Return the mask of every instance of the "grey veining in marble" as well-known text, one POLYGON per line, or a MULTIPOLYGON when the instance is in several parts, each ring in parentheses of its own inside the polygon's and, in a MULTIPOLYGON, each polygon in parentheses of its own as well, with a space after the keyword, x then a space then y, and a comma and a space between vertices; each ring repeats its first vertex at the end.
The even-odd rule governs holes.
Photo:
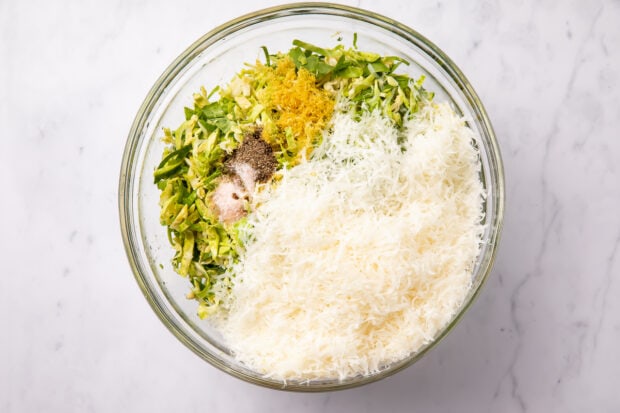
POLYGON ((206 31, 240 14, 278 3, 271 1, 205 2, 85 1, 28 2, 0 0, 0 156, 2 237, 0 291, 0 412, 208 411, 387 412, 619 412, 620 400, 620 172, 620 1, 420 1, 346 2, 392 17, 420 31, 451 56, 471 81, 486 106, 500 141, 506 168, 507 206, 502 244, 493 273, 481 295, 462 322, 433 352, 409 369, 383 381, 357 389, 330 394, 290 394, 263 389, 234 379, 202 362, 167 332, 142 297, 124 255, 117 216, 117 183, 123 147, 132 119, 153 81, 182 50, 206 31))

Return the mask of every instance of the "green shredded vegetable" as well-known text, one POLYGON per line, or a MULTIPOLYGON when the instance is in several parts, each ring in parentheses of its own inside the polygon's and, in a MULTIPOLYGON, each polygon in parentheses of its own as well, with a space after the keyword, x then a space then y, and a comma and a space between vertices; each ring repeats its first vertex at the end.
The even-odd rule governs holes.
MULTIPOLYGON (((175 252, 172 262, 175 271, 190 280, 191 290, 187 297, 198 301, 198 316, 205 317, 217 310, 223 297, 230 291, 234 275, 228 270, 243 252, 240 233, 247 230, 247 220, 243 218, 231 224, 221 223, 210 199, 222 176, 226 174, 225 161, 243 140, 245 135, 258 127, 275 124, 277 109, 268 110, 266 103, 261 100, 262 91, 270 87, 265 74, 268 68, 277 68, 285 59, 291 59, 297 71, 306 70, 314 76, 316 87, 329 93, 332 99, 344 98, 359 117, 365 111, 377 110, 393 121, 396 127, 401 128, 408 117, 433 98, 433 94, 422 87, 424 76, 415 81, 407 75, 394 73, 398 66, 409 62, 395 56, 385 56, 357 50, 357 35, 353 37, 353 48, 346 49, 342 44, 326 49, 298 40, 293 41, 293 47, 286 53, 269 54, 267 47, 262 47, 266 62, 246 66, 224 88, 216 87, 208 93, 203 87, 194 96, 193 107, 185 107, 185 120, 176 130, 164 129, 163 142, 167 145, 163 152, 161 161, 154 172, 154 182, 160 190, 160 223, 168 228, 168 238, 175 252)), ((290 127, 281 131, 284 140, 273 149, 280 168, 291 167, 294 156, 304 149, 290 127)), ((312 141, 317 145, 320 141, 320 134, 312 141)))

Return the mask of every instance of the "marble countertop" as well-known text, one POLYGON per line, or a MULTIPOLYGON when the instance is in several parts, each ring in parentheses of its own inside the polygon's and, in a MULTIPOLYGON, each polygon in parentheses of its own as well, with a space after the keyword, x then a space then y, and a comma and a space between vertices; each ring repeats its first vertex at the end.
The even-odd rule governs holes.
POLYGON ((131 272, 122 245, 117 208, 117 186, 122 153, 131 122, 149 88, 169 63, 200 35, 237 15, 279 3, 270 1, 205 2, 84 1, 27 2, 0 0, 0 98, 2 202, 3 234, 0 245, 3 266, 0 287, 0 412, 208 411, 297 412, 620 412, 620 405, 620 173, 620 3, 616 1, 441 1, 412 4, 408 1, 344 2, 390 16, 422 32, 453 58, 473 84, 487 108, 501 144, 506 170, 507 204, 503 237, 495 268, 479 299, 454 331, 420 362, 399 374, 362 388, 327 394, 295 394, 264 389, 235 379, 205 364, 167 332, 143 298, 131 272))

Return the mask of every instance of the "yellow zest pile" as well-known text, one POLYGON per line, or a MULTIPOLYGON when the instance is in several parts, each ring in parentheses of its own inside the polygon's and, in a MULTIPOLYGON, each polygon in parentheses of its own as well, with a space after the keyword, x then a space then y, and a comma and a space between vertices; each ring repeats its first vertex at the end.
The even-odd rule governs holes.
POLYGON ((273 124, 264 125, 262 137, 277 150, 285 150, 291 155, 290 166, 295 165, 304 157, 309 156, 312 149, 320 139, 321 132, 332 115, 334 107, 334 98, 324 89, 317 87, 315 76, 305 69, 296 70, 295 63, 287 56, 279 61, 275 67, 261 65, 256 69, 265 71, 265 87, 257 93, 258 101, 269 111, 273 114, 273 124))

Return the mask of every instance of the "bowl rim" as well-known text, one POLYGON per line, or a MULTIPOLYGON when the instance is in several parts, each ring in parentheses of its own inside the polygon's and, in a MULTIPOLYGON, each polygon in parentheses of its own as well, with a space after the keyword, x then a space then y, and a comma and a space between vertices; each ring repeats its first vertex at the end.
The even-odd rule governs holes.
POLYGON ((124 248, 134 276, 145 298, 160 320, 178 340, 200 357, 215 367, 244 381, 274 389, 291 391, 314 392, 341 390, 367 384, 392 375, 412 365, 438 344, 459 322, 478 296, 490 273, 496 258, 503 225, 505 202, 505 183, 503 163, 496 136, 483 104, 466 77, 451 59, 431 41, 413 29, 388 17, 356 7, 324 2, 299 2, 264 8, 233 19, 212 29, 190 45, 166 68, 149 91, 138 110, 130 129, 123 153, 119 180, 118 209, 124 248), (131 204, 130 190, 133 186, 131 173, 143 129, 151 111, 157 105, 157 99, 169 83, 177 77, 191 60, 211 45, 221 40, 229 34, 266 20, 309 12, 318 15, 346 17, 374 25, 393 33, 418 47, 428 57, 438 64, 448 77, 457 82, 468 103, 476 113, 482 128, 486 131, 490 145, 489 151, 493 156, 488 157, 496 176, 496 184, 494 202, 495 220, 490 225, 495 228, 489 240, 490 254, 481 272, 480 281, 477 286, 472 286, 473 292, 446 326, 440 331, 436 338, 414 354, 377 373, 350 381, 313 385, 289 383, 253 376, 231 367, 193 342, 192 338, 179 328, 166 309, 156 300, 142 272, 134 245, 137 241, 132 225, 135 219, 131 204))

